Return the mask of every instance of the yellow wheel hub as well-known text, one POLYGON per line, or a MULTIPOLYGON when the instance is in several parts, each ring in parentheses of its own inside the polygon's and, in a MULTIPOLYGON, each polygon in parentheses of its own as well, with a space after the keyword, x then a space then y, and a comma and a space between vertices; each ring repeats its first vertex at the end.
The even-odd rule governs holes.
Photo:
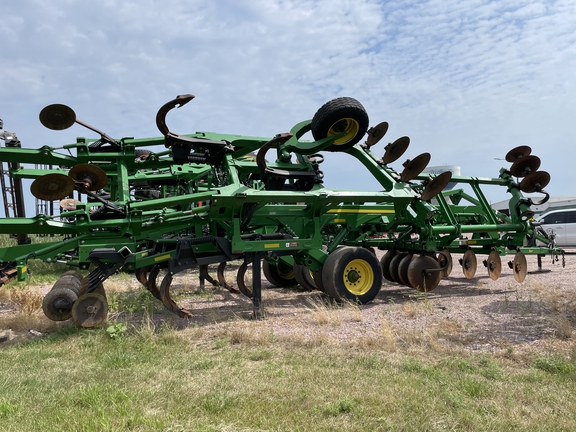
POLYGON ((354 259, 345 267, 343 278, 345 288, 351 293, 356 296, 362 295, 368 292, 372 288, 375 279, 373 270, 369 263, 361 259, 354 259))
POLYGON ((328 131, 327 135, 330 137, 331 136, 339 135, 345 132, 345 135, 339 138, 334 141, 334 145, 341 145, 345 144, 349 142, 356 136, 358 132, 360 127, 358 122, 354 119, 350 118, 346 118, 339 120, 332 125, 328 131))
POLYGON ((284 279, 289 280, 294 278, 294 272, 293 268, 291 268, 287 271, 283 271, 280 266, 277 266, 276 268, 279 276, 284 279))

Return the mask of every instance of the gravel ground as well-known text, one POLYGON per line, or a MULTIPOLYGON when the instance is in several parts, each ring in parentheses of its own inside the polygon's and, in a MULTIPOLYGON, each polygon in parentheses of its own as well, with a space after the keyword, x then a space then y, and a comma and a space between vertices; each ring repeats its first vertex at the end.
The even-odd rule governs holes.
MULTIPOLYGON (((436 289, 425 294, 401 285, 385 281, 380 293, 374 301, 366 305, 335 305, 317 291, 308 292, 293 288, 274 288, 263 278, 263 300, 266 316, 265 320, 251 320, 253 302, 245 296, 207 285, 204 293, 198 294, 197 274, 193 273, 176 278, 172 285, 173 293, 181 307, 189 308, 193 314, 193 319, 183 319, 168 313, 155 314, 153 318, 157 323, 167 321, 183 332, 192 331, 205 336, 224 335, 237 339, 282 338, 305 344, 334 343, 373 345, 394 350, 416 346, 434 348, 440 345, 472 351, 485 352, 535 350, 575 350, 575 339, 572 330, 576 324, 576 255, 565 255, 565 268, 560 257, 555 263, 550 256, 542 258, 543 272, 538 271, 536 256, 527 256, 529 273, 523 283, 516 282, 506 262, 513 257, 503 257, 502 277, 493 282, 481 262, 485 257, 478 257, 478 270, 474 278, 466 280, 458 263, 459 255, 453 255, 454 267, 450 276, 442 280, 436 289)), ((37 320, 29 321, 38 328, 9 329, 11 316, 19 313, 15 304, 0 300, 0 336, 9 332, 12 340, 41 336, 51 329, 37 320)), ((119 282, 112 280, 108 289, 123 291, 138 289, 138 282, 125 282, 125 278, 119 282)), ((109 320, 121 320, 129 318, 121 313, 109 316, 109 320)), ((34 288, 41 294, 48 292, 49 286, 34 288)))

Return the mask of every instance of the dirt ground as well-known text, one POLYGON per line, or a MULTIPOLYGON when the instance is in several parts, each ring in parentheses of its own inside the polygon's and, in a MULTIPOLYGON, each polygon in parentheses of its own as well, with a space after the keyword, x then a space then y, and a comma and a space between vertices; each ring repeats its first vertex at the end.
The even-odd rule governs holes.
MULTIPOLYGON (((576 302, 576 255, 566 255, 564 268, 562 255, 553 261, 551 256, 542 257, 542 271, 538 271, 537 256, 527 256, 529 273, 523 283, 517 283, 507 264, 514 256, 502 257, 502 275, 497 281, 491 280, 481 261, 487 257, 478 256, 478 269, 474 279, 465 278, 458 263, 459 255, 453 255, 454 267, 450 276, 443 279, 434 290, 425 294, 404 286, 385 280, 381 291, 374 301, 366 305, 336 305, 318 291, 303 291, 297 288, 274 288, 263 278, 263 300, 266 316, 264 320, 252 320, 253 302, 241 294, 233 294, 222 288, 206 285, 205 292, 198 293, 197 273, 191 272, 174 279, 172 290, 180 306, 191 309, 192 319, 179 318, 167 312, 155 314, 153 320, 158 324, 167 321, 179 330, 195 329, 206 336, 227 334, 232 337, 242 337, 243 330, 275 338, 286 338, 306 344, 331 342, 352 344, 370 344, 394 350, 414 344, 426 345, 442 344, 474 352, 518 351, 575 350, 576 302)), ((4 341, 44 336, 51 328, 41 319, 30 320, 29 328, 17 328, 9 318, 19 313, 17 305, 0 297, 0 337, 4 334, 4 341)), ((109 289, 130 292, 140 288, 135 280, 126 283, 126 276, 118 282, 112 281, 109 289)), ((109 321, 135 319, 120 312, 109 316, 109 321)), ((43 286, 35 289, 40 297, 51 287, 43 286)))

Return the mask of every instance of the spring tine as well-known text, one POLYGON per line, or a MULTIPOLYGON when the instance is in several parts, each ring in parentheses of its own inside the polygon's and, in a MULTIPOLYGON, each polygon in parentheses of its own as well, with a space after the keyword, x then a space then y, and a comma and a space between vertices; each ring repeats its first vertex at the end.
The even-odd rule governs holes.
POLYGON ((160 298, 164 305, 169 311, 174 313, 182 318, 192 318, 192 313, 186 309, 181 308, 171 299, 169 290, 173 279, 172 273, 168 272, 163 279, 160 288, 160 298))
POLYGON ((223 286, 227 289, 232 293, 239 294, 240 290, 229 284, 226 280, 224 273, 227 263, 228 262, 224 261, 219 264, 217 271, 217 277, 219 282, 221 286, 223 286))
POLYGON ((148 274, 148 278, 146 283, 145 285, 146 289, 150 291, 153 296, 159 300, 161 300, 161 295, 156 283, 156 280, 160 270, 160 266, 156 265, 151 268, 151 269, 148 274))
POLYGON ((248 266, 248 261, 245 260, 239 268, 237 275, 237 284, 239 289, 241 293, 250 298, 252 298, 253 294, 252 290, 251 290, 246 286, 244 278, 245 278, 246 271, 248 266))

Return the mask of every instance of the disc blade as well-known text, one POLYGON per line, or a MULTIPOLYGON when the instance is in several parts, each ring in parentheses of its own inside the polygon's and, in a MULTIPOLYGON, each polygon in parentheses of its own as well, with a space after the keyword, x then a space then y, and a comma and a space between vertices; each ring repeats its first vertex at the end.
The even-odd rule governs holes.
POLYGON ((437 256, 437 260, 441 268, 444 268, 441 272, 441 277, 447 277, 451 274, 453 266, 453 261, 452 257, 450 253, 447 249, 443 249, 437 256))
POLYGON ((515 280, 519 283, 523 282, 527 274, 527 261, 525 255, 520 251, 515 254, 513 265, 513 272, 515 280))
POLYGON ((428 292, 437 287, 441 279, 440 265, 432 256, 417 256, 412 259, 408 268, 408 279, 412 287, 422 292, 428 292))
POLYGON ((86 189, 90 191, 96 191, 101 189, 108 183, 108 178, 105 172, 100 168, 91 164, 78 164, 71 168, 68 174, 68 176, 77 181, 84 183, 86 189))
POLYGON ((49 201, 64 199, 72 193, 74 189, 74 183, 71 178, 63 174, 53 173, 55 174, 47 174, 36 179, 32 184, 30 189, 33 196, 39 199, 49 201))
POLYGON ((531 148, 528 146, 519 146, 509 151, 505 157, 505 160, 509 162, 514 162, 518 159, 520 158, 531 154, 531 148))
POLYGON ((74 112, 70 107, 60 104, 52 104, 42 109, 39 115, 39 118, 42 125, 51 130, 63 130, 68 128, 74 124, 76 120, 76 116, 74 112))
POLYGON ((518 159, 513 163, 510 169, 511 174, 516 177, 524 177, 529 174, 536 171, 540 167, 541 161, 539 157, 532 155, 528 155, 530 156, 525 156, 518 159))
POLYGON ((451 171, 445 171, 437 176, 427 183, 422 193, 421 198, 424 201, 429 201, 441 192, 447 186, 451 179, 452 175, 451 171))
POLYGON ((419 175, 426 167, 430 161, 431 157, 430 153, 424 153, 407 162, 403 171, 400 176, 400 180, 403 182, 407 182, 413 179, 419 175))
POLYGON ((531 173, 525 177, 521 182, 519 186, 521 190, 526 193, 532 193, 541 191, 549 184, 550 180, 550 174, 545 171, 537 171, 531 173))
POLYGON ((487 267, 489 276, 492 280, 496 280, 500 277, 502 268, 501 259, 499 255, 496 251, 491 251, 488 258, 487 263, 487 267))
POLYGON ((100 294, 94 292, 81 295, 75 303, 72 309, 72 318, 75 323, 81 327, 90 328, 98 325, 106 319, 108 314, 108 304, 106 298, 100 294))
POLYGON ((476 255, 473 250, 469 249, 464 254, 462 260, 462 267, 465 277, 469 279, 473 278, 476 272, 477 266, 477 260, 476 255))
POLYGON ((407 149, 410 143, 410 138, 406 136, 402 136, 392 143, 388 144, 385 148, 385 153, 381 161, 386 164, 392 163, 401 157, 407 149))
POLYGON ((382 122, 376 126, 371 128, 367 131, 368 137, 365 143, 370 147, 378 143, 384 136, 389 128, 389 124, 386 122, 382 122))

